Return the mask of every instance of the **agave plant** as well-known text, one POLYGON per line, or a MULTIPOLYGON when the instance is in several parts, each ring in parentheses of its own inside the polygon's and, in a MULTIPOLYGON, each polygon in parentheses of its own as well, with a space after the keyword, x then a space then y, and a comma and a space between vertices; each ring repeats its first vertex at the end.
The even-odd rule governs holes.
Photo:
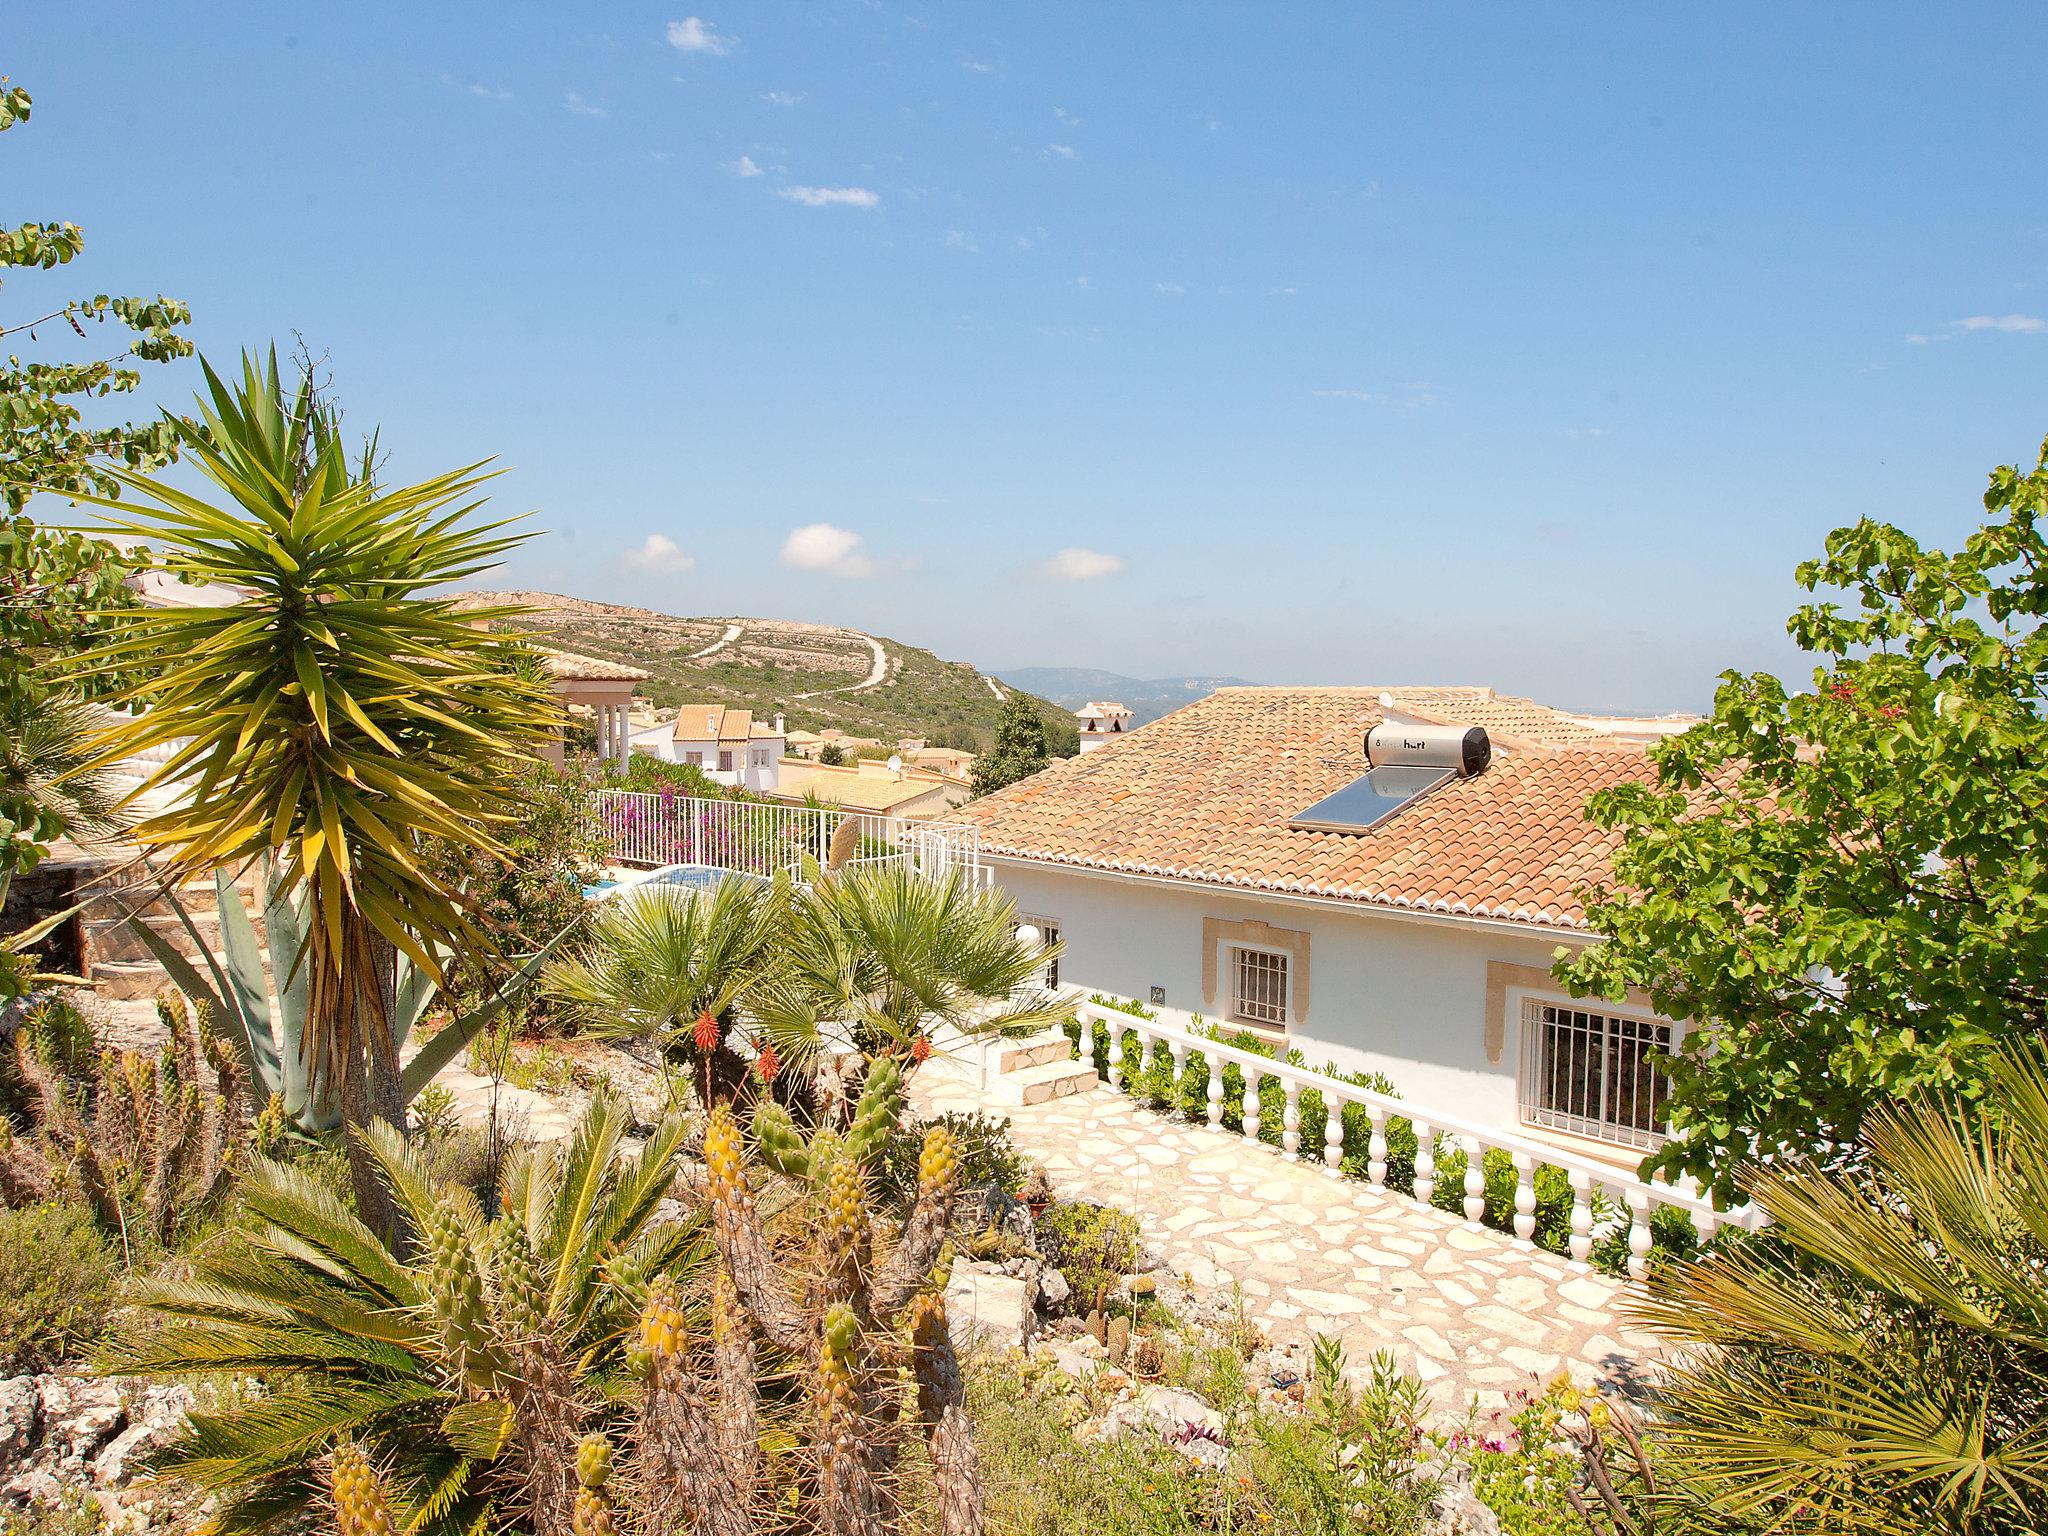
MULTIPOLYGON (((302 966, 286 969, 273 1002, 256 926, 227 870, 215 873, 219 936, 217 951, 204 943, 197 925, 170 885, 163 885, 155 897, 170 907, 194 947, 191 957, 134 913, 127 925, 187 997, 201 1004, 240 1056, 254 1112, 261 1112, 276 1098, 290 1120, 307 1133, 331 1130, 342 1121, 339 1089, 303 1048, 309 1027, 308 991, 302 966)), ((481 1005, 449 1020, 405 1062, 398 1078, 398 1102, 405 1106, 528 986, 573 930, 573 923, 520 963, 481 1005)), ((394 1049, 401 1051, 430 1008, 447 995, 405 955, 394 956, 394 995, 389 1021, 394 1049)), ((262 861, 263 919, 272 953, 288 957, 304 952, 306 896, 285 892, 270 878, 268 860, 262 861)))
MULTIPOLYGON (((198 425, 171 418, 189 461, 225 499, 216 505, 162 479, 115 469, 123 499, 81 496, 106 510, 110 529, 147 540, 170 575, 248 593, 239 603, 141 611, 126 620, 116 638, 77 659, 80 671, 172 658, 129 702, 152 706, 95 741, 101 767, 156 747, 170 752, 142 788, 166 807, 137 823, 136 840, 163 855, 173 884, 267 855, 277 860, 277 891, 308 895, 299 952, 278 960, 305 989, 300 1049, 308 1072, 338 1086, 347 1121, 401 1118, 395 1014, 398 956, 437 978, 440 953, 475 937, 458 892, 433 877, 418 858, 423 839, 440 836, 488 848, 509 811, 513 766, 561 717, 548 688, 509 663, 488 624, 502 613, 458 610, 452 598, 425 594, 488 568, 520 540, 501 523, 472 524, 482 467, 475 465, 394 490, 378 485, 369 460, 353 466, 309 380, 291 395, 280 384, 274 352, 267 366, 250 356, 234 389, 207 367, 198 425)), ((383 1198, 370 1163, 352 1150, 358 1197, 367 1212, 383 1198)))
POLYGON ((1776 1223, 1764 1233, 1673 1268, 1646 1305, 1645 1319, 1682 1348, 1659 1400, 1657 1434, 1679 1474, 1726 1512, 1776 1528, 1871 1536, 1932 1532, 1996 1536, 2048 1529, 2048 1074, 2039 1049, 2012 1049, 1998 1061, 1990 1093, 1978 1101, 1926 1096, 1879 1111, 1865 1121, 1859 1159, 1843 1167, 1801 1162, 1752 1174, 1747 1190, 1776 1223))
POLYGON ((260 1377, 265 1389, 192 1416, 183 1435, 163 1452, 159 1465, 216 1495, 220 1532, 261 1532, 298 1519, 326 1496, 325 1457, 367 1456, 422 1536, 456 1536, 515 1521, 536 1532, 569 1530, 577 1495, 577 1447, 585 1434, 614 1420, 631 1375, 628 1352, 653 1289, 686 1285, 709 1256, 701 1221, 656 1219, 685 1136, 680 1118, 663 1123, 634 1158, 619 1155, 630 1117, 619 1102, 601 1094, 567 1142, 518 1152, 505 1170, 500 1215, 490 1221, 466 1190, 433 1187, 423 1159, 383 1123, 365 1131, 383 1179, 423 1238, 415 1260, 396 1259, 332 1190, 292 1167, 255 1158, 242 1192, 244 1224, 201 1254, 188 1277, 148 1283, 136 1298, 165 1325, 132 1334, 115 1348, 108 1366, 129 1375, 260 1377))

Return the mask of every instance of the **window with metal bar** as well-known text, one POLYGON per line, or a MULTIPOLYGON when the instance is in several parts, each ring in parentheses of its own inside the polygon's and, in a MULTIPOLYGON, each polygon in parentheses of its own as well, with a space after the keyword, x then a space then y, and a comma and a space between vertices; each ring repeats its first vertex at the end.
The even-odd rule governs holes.
POLYGON ((1530 998, 1522 1004, 1521 1112, 1528 1122, 1633 1147, 1653 1148, 1663 1141, 1670 1081, 1653 1059, 1672 1047, 1671 1024, 1626 1017, 1530 998))
POLYGON ((1283 952, 1238 947, 1233 955, 1232 1020, 1271 1030, 1285 1030, 1289 1021, 1289 956, 1283 952))

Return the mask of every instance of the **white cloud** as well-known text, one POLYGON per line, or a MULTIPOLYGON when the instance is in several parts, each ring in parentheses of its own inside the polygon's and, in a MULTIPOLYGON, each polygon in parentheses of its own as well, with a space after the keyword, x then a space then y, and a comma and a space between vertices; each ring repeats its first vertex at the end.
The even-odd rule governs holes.
POLYGON ((1157 293, 1164 295, 1178 295, 1185 294, 1187 290, 1184 285, 1176 282, 1156 282, 1154 286, 1157 293))
POLYGON ((670 21, 666 28, 666 36, 669 43, 679 51, 689 53, 728 54, 737 44, 738 39, 718 32, 712 24, 697 16, 691 16, 681 21, 670 21))
POLYGON ((1071 113, 1063 107, 1055 106, 1052 111, 1057 120, 1070 126, 1079 126, 1084 121, 1078 115, 1071 113))
POLYGON ((1393 391, 1376 391, 1353 388, 1321 388, 1313 392, 1317 397, 1408 409, 1438 404, 1438 396, 1430 385, 1419 383, 1401 384, 1393 391))
POLYGON ((440 84, 450 89, 461 91, 476 98, 497 101, 506 101, 513 97, 509 90, 494 87, 472 80, 462 80, 443 72, 439 77, 440 84))
POLYGON ((989 62, 971 58, 963 58, 961 62, 963 67, 969 71, 979 74, 991 74, 995 72, 996 65, 989 62))
POLYGON ((753 161, 750 156, 743 154, 737 160, 727 163, 726 167, 732 174, 743 179, 760 176, 762 172, 760 166, 753 161))
POLYGON ((1993 331, 2015 333, 2037 333, 2048 332, 2048 321, 2038 316, 2013 313, 2000 316, 1981 315, 1969 317, 1958 322, 1962 329, 1968 331, 1993 331))
POLYGON ((860 534, 822 522, 795 528, 785 540, 780 553, 782 563, 799 569, 823 571, 838 577, 857 578, 873 574, 874 564, 857 549, 862 542, 860 534))
POLYGON ((1085 290, 1092 288, 1092 280, 1089 276, 1081 275, 1073 278, 1073 287, 1085 290))
POLYGON ((879 194, 865 188, 855 187, 837 188, 797 185, 777 189, 777 196, 811 207, 846 206, 872 209, 880 204, 879 194))
POLYGON ((794 106, 804 99, 803 93, 780 91, 769 91, 760 94, 759 99, 766 103, 781 106, 794 106))
POLYGON ((976 252, 980 249, 972 237, 965 232, 958 230, 946 230, 945 235, 945 245, 949 248, 972 252, 976 252))
POLYGON ((571 90, 564 93, 564 105, 571 114, 600 118, 607 116, 607 110, 602 106, 589 102, 578 92, 571 90))
POLYGON ((1073 582, 1094 580, 1119 573, 1125 569, 1126 563, 1123 557, 1071 546, 1062 549, 1038 567, 1039 574, 1048 579, 1073 582))
POLYGON ((1047 146, 1047 153, 1054 157, 1067 160, 1076 160, 1080 157, 1078 151, 1071 146, 1060 143, 1052 143, 1047 146))
POLYGON ((1295 286, 1277 286, 1268 289, 1269 296, 1281 296, 1292 297, 1298 295, 1299 289, 1295 286))
POLYGON ((642 545, 628 552, 625 558, 628 565, 641 570, 658 573, 679 574, 692 570, 696 562, 693 556, 685 552, 669 537, 656 533, 648 536, 642 545))

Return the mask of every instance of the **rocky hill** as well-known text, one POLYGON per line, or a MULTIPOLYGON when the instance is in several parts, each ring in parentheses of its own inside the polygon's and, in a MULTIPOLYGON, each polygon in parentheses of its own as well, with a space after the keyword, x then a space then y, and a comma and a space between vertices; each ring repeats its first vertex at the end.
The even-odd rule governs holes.
MULTIPOLYGON (((532 609, 519 622, 547 645, 645 669, 651 675, 640 691, 660 706, 702 700, 752 708, 768 716, 780 709, 793 729, 818 730, 829 726, 888 742, 909 736, 977 751, 987 745, 1009 689, 962 661, 945 661, 929 650, 845 627, 750 617, 685 617, 545 592, 479 591, 460 594, 463 607, 515 604, 532 609)), ((1076 749, 1074 722, 1066 710, 1027 693, 1044 716, 1056 751, 1076 749)))

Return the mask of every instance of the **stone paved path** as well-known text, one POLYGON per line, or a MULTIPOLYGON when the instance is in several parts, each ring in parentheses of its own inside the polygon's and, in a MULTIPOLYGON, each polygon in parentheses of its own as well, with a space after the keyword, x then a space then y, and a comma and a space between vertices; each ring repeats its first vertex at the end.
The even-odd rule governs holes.
POLYGON ((1436 1390, 1440 1407, 1456 1411, 1470 1398, 1493 1408, 1510 1392, 1568 1369, 1575 1378, 1621 1388, 1640 1381, 1655 1344, 1618 1317, 1625 1283, 1396 1193, 1374 1194, 1363 1182, 1331 1175, 1237 1136, 1166 1119, 1105 1088, 1030 1106, 997 1105, 935 1061, 914 1080, 919 1113, 959 1110, 1009 1115, 1015 1144, 1045 1165, 1059 1194, 1119 1206, 1138 1215, 1147 1248, 1203 1288, 1240 1286, 1246 1310, 1277 1343, 1323 1331, 1341 1335, 1354 1364, 1385 1348, 1436 1390))

